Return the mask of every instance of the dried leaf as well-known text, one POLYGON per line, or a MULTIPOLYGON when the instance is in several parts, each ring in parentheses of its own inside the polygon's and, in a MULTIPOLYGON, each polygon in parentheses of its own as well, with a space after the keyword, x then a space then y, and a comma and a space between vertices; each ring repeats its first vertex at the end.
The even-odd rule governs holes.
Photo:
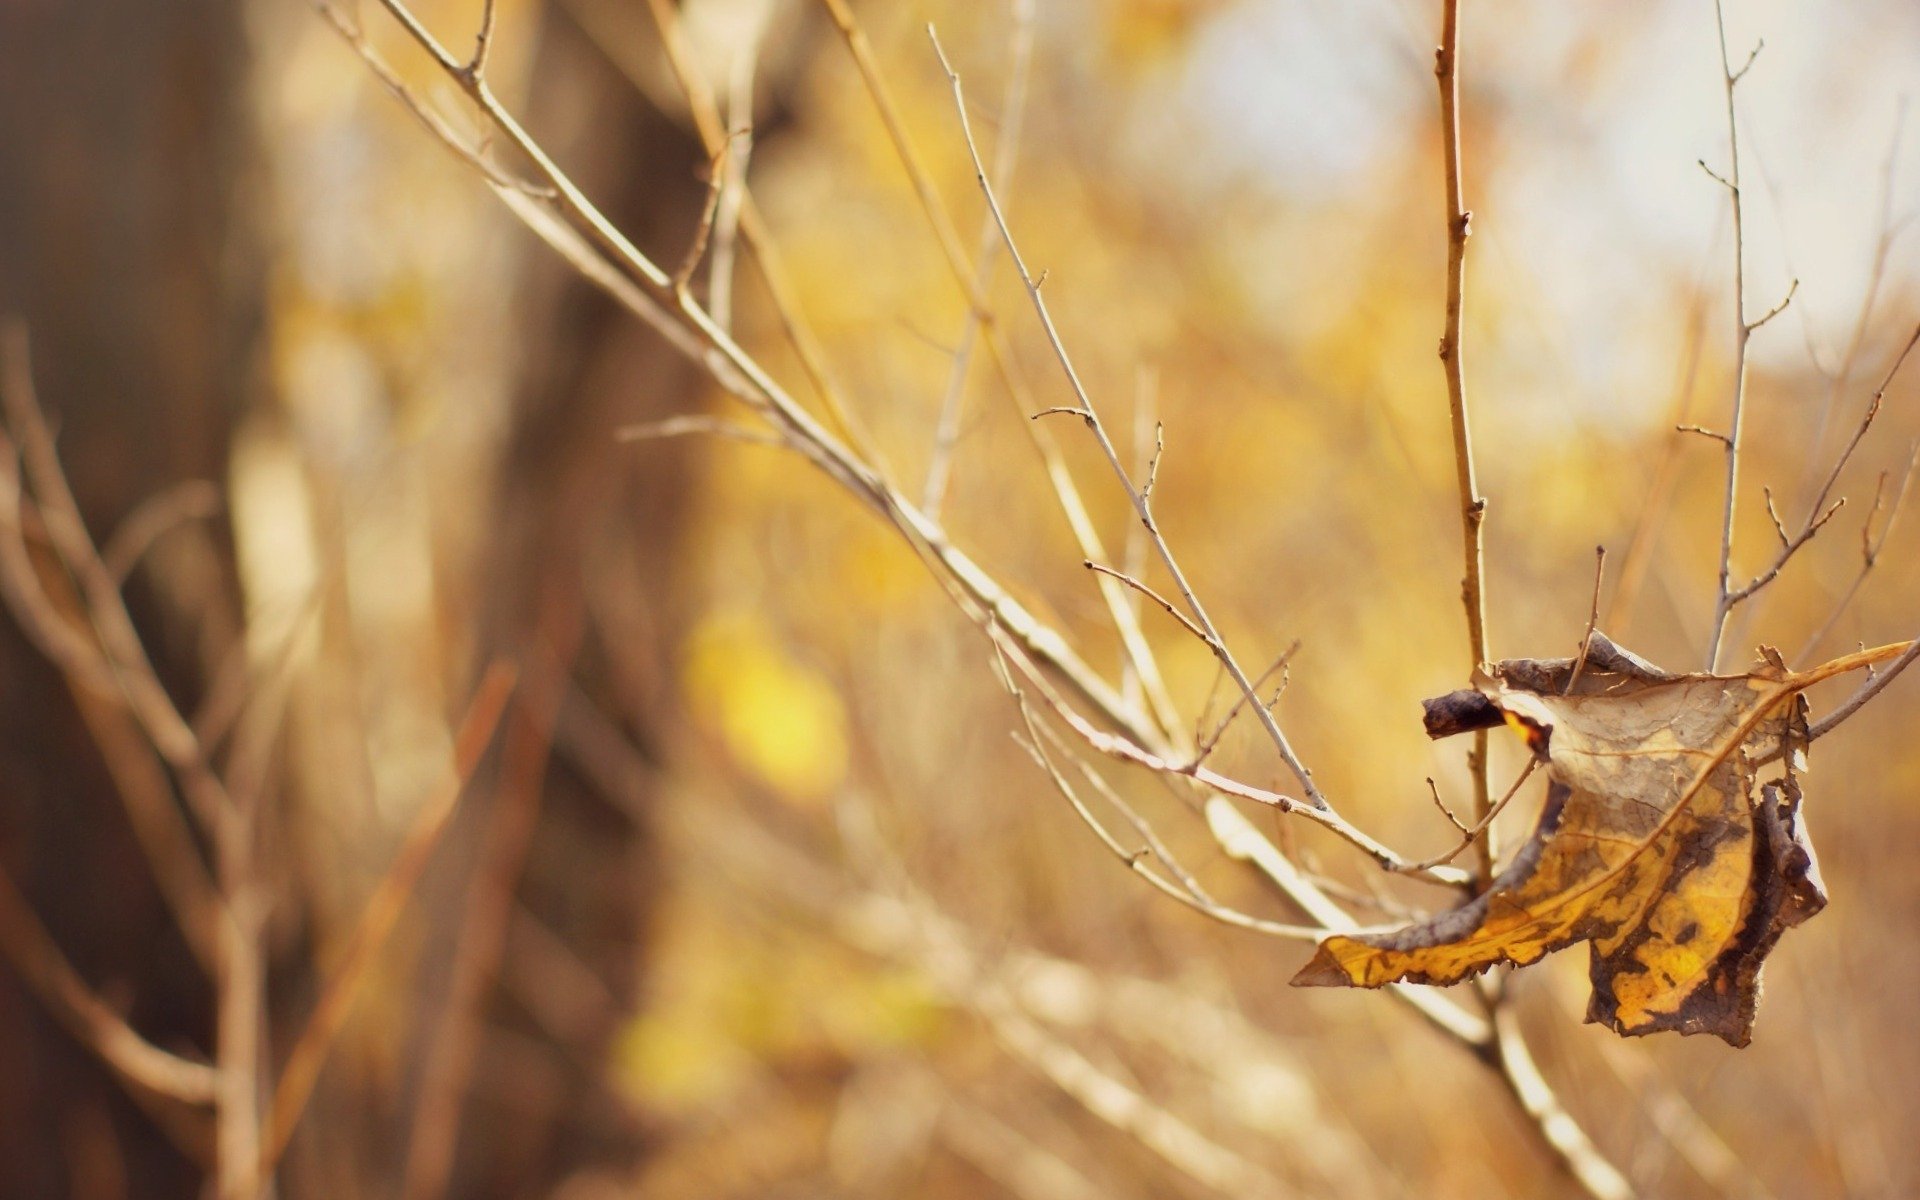
POLYGON ((1668 675, 1596 635, 1586 666, 1567 695, 1573 660, 1514 660, 1491 668, 1473 690, 1428 702, 1428 728, 1436 737, 1505 720, 1548 765, 1549 792, 1537 830, 1485 894, 1456 909, 1399 931, 1329 937, 1293 982, 1297 985, 1377 987, 1397 980, 1450 985, 1503 961, 1522 966, 1579 941, 1592 943, 1590 1019, 1629 1036, 1664 1030, 1716 1034, 1736 1046, 1748 1044, 1763 961, 1783 931, 1815 914, 1826 903, 1812 853, 1799 825, 1799 761, 1806 734, 1804 703, 1776 655, 1742 676, 1668 675), (1783 748, 1787 774, 1755 792, 1755 763, 1783 748))

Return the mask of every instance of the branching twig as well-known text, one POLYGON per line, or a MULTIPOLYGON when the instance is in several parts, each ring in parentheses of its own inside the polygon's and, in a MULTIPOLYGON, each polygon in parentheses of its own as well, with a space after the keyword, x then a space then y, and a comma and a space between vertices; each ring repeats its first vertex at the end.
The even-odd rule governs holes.
MULTIPOLYGON (((969 273, 955 226, 906 128, 867 37, 845 0, 820 0, 847 45, 865 87, 939 245, 954 282, 974 314, 990 358, 1014 410, 1024 418, 1037 408, 992 310, 982 274, 969 273)), ((1144 635, 1129 592, 1116 581, 1101 578, 1100 589, 1131 667, 1138 676, 1148 707, 1164 738, 1176 742, 1184 736, 1183 724, 1144 635)), ((1051 433, 1036 423, 1021 420, 1083 559, 1110 561, 1101 538, 1051 433)), ((983 220, 983 227, 998 231, 999 224, 990 211, 983 220)), ((1016 7, 1030 0, 1014 0, 1016 7)))
POLYGON ((1258 700, 1252 683, 1214 625, 1161 532, 1151 506, 1133 482, 1072 363, 1036 279, 1019 250, 984 167, 972 131, 961 83, 934 35, 933 45, 952 89, 956 111, 976 177, 1011 260, 1024 285, 1056 358, 1077 400, 1077 408, 1130 501, 1161 562, 1171 576, 1186 608, 1205 643, 1254 707, 1271 741, 1299 784, 1308 802, 1316 808, 1327 809, 1327 802, 1273 716, 1258 700))
POLYGON ((1861 535, 1862 565, 1820 626, 1813 632, 1793 660, 1798 662, 1809 658, 1830 633, 1849 607, 1880 559, 1886 543, 1909 494, 1916 470, 1920 465, 1920 441, 1916 443, 1910 452, 1892 501, 1884 506, 1884 519, 1876 536, 1873 527, 1875 517, 1882 513, 1886 476, 1884 471, 1878 483, 1873 504, 1862 524, 1861 535))
POLYGON ((1715 13, 1722 70, 1729 157, 1728 173, 1723 177, 1702 166, 1725 187, 1730 197, 1734 248, 1734 375, 1730 423, 1724 438, 1726 465, 1714 619, 1704 667, 1712 672, 1717 666, 1727 618, 1731 610, 1731 555, 1737 500, 1741 442, 1744 424, 1749 343, 1754 329, 1747 317, 1745 293, 1746 255, 1735 89, 1753 60, 1735 74, 1729 56, 1722 0, 1715 0, 1715 13))

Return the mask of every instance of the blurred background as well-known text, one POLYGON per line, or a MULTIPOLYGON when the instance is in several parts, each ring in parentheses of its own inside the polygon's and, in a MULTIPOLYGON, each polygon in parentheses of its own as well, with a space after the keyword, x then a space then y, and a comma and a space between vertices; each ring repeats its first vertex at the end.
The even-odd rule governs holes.
MULTIPOLYGON (((732 410, 702 372, 576 277, 398 103, 333 27, 295 0, 0 0, 0 309, 25 325, 36 385, 80 512, 119 576, 141 643, 229 789, 250 801, 260 1011, 230 1012, 177 912, 169 861, 128 813, 194 811, 130 719, 49 662, 12 618, 0 622, 0 861, 10 882, 0 976, 0 1196, 102 1199, 200 1195, 228 1146, 199 1109, 125 1086, 48 1006, 25 966, 52 945, 101 1004, 162 1049, 205 1061, 223 1037, 257 1036, 268 1092, 410 839, 454 793, 457 732, 490 663, 519 673, 501 728, 352 997, 268 1191, 290 1197, 1577 1196, 1495 1074, 1381 994, 1288 989, 1309 948, 1210 923, 1121 870, 1023 752, 991 652, 896 535, 795 455, 725 437, 619 441, 623 426, 732 410)), ((1415 857, 1453 842, 1423 782, 1464 806, 1462 748, 1424 739, 1416 701, 1466 684, 1457 509, 1439 339, 1445 254, 1433 66, 1438 0, 1062 0, 1038 4, 1008 215, 1093 396, 1117 431, 1166 428, 1155 498, 1163 526, 1230 643, 1258 663, 1300 640, 1278 716, 1343 812, 1415 857)), ((1466 6, 1462 73, 1470 242, 1465 353, 1487 527, 1491 642, 1496 657, 1569 655, 1587 626, 1595 544, 1608 547, 1600 629, 1669 669, 1696 668, 1710 634, 1724 474, 1718 446, 1675 425, 1725 426, 1731 395, 1733 245, 1725 190, 1726 116, 1712 3, 1553 6, 1484 0, 1466 6)), ((746 175, 833 377, 902 488, 920 495, 948 393, 959 398, 940 511, 955 540, 1119 680, 1119 644, 1006 393, 982 356, 956 374, 968 309, 838 29, 812 0, 501 0, 489 74, 503 101, 633 241, 670 270, 695 236, 711 171, 659 21, 685 36, 682 64, 753 137, 746 175)), ((1807 811, 1833 904, 1775 952, 1752 1047, 1583 1026, 1586 954, 1575 949, 1513 978, 1514 1004, 1548 1079, 1607 1156, 1648 1196, 1898 1196, 1918 1193, 1920 879, 1920 683, 1905 679, 1814 750, 1807 811)), ((1740 89, 1750 314, 1798 293, 1754 339, 1735 571, 1758 572, 1777 548, 1761 488, 1795 524, 1920 316, 1920 118, 1920 11, 1907 2, 1729 4, 1733 63, 1766 42, 1740 89)), ((1849 505, 1730 626, 1729 666, 1769 643, 1798 665, 1916 634, 1920 521, 1894 507, 1920 431, 1920 379, 1901 377, 1836 488, 1849 505)), ((1003 134, 1021 27, 1006 2, 852 3, 910 137, 971 251, 983 208, 926 24, 937 25, 990 158, 1003 134)), ((1153 779, 1110 773, 1216 896, 1276 920, 1299 919, 1153 779)), ((783 381, 804 378, 757 276, 700 270, 694 286, 783 381)), ((366 0, 340 9, 455 130, 477 132, 470 106, 366 0)), ((1072 402, 1017 283, 1003 267, 991 292, 1016 365, 1045 405, 1072 402)), ((1181 713, 1197 723, 1219 683, 1207 649, 1150 611, 1145 622, 1181 713)), ((1077 424, 1058 437, 1109 545, 1126 542, 1127 505, 1077 424)), ((1366 896, 1379 880, 1338 844, 1249 812, 1289 852, 1366 896)), ((1228 734, 1214 765, 1265 787, 1281 770, 1250 723, 1228 734)), ((464 54, 480 0, 421 0, 421 19, 464 54)), ((180 844, 201 876, 224 855, 199 825, 180 844)), ((1393 880, 1390 902, 1436 908, 1446 893, 1393 880)), ((1537 797, 1507 814, 1509 845, 1529 829, 1537 797)))

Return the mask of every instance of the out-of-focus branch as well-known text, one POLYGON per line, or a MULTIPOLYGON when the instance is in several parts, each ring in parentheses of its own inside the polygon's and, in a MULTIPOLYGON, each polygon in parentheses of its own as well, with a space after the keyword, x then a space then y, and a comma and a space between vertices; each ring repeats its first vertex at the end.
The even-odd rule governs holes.
MULTIPOLYGON (((212 906, 211 939, 186 893, 173 896, 197 863, 197 851, 151 840, 161 825, 136 831, 152 853, 175 857, 157 868, 162 887, 178 906, 188 939, 213 966, 215 1025, 213 1096, 215 1135, 214 1193, 224 1200, 250 1200, 258 1186, 261 1037, 264 1028, 265 972, 259 939, 265 909, 259 886, 254 809, 257 789, 236 795, 216 772, 204 745, 162 683, 128 612, 117 576, 99 554, 62 469, 50 429, 34 392, 24 327, 13 323, 0 330, 0 404, 15 435, 48 542, 64 569, 77 584, 91 639, 69 624, 39 587, 22 532, 23 491, 14 466, 13 442, 0 434, 0 526, 0 566, 9 600, 31 633, 75 686, 86 687, 125 707, 169 769, 212 848, 219 903, 212 906)), ((147 794, 157 781, 127 773, 130 761, 119 763, 118 779, 135 810, 160 802, 147 794)), ((103 742, 109 755, 128 748, 103 742)))
MULTIPOLYGON (((1022 139, 1034 39, 1034 0, 1014 0, 1009 44, 1009 66, 1001 105, 999 134, 996 140, 992 177, 996 192, 1004 197, 1010 192, 1022 139)), ((926 477, 923 508, 937 518, 943 506, 951 474, 952 460, 961 428, 968 371, 982 328, 983 314, 980 306, 969 307, 938 417, 934 446, 926 477)), ((981 297, 989 293, 997 261, 999 237, 990 213, 983 216, 976 243, 974 289, 981 297)))
POLYGON ((540 656, 527 666, 526 680, 503 733, 497 789, 476 867, 456 927, 451 974, 445 998, 431 1029, 419 1089, 412 1107, 411 1129, 401 1194, 407 1200, 440 1200, 450 1179, 459 1125, 483 1026, 485 989, 497 978, 518 885, 541 811, 554 728, 580 634, 580 615, 558 599, 550 601, 538 621, 533 643, 540 656))
POLYGON ((288 1055, 272 1095, 262 1147, 261 1178, 269 1178, 303 1112, 328 1055, 373 964, 424 871, 498 723, 514 683, 514 672, 498 663, 483 678, 455 735, 453 774, 422 807, 389 868, 367 900, 340 957, 321 990, 320 998, 288 1055))
POLYGON ((1586 1192, 1596 1200, 1631 1200, 1635 1193, 1629 1182, 1606 1158, 1566 1108, 1540 1072, 1519 1030, 1517 1015, 1511 1005, 1499 1005, 1494 1012, 1495 1050, 1499 1073, 1546 1143, 1586 1192))
POLYGON ((79 1042, 125 1082, 188 1105, 209 1107, 215 1100, 216 1076, 214 1068, 158 1048, 137 1033, 84 983, 4 870, 0 870, 0 949, 48 1009, 79 1042))
POLYGON ((233 802, 208 762, 197 737, 158 679, 120 593, 118 579, 102 560, 83 521, 66 479, 33 387, 25 328, 15 322, 0 330, 0 394, 11 429, 20 440, 20 459, 36 496, 48 539, 79 585, 106 664, 120 694, 178 778, 189 803, 208 830, 215 834, 230 817, 233 802))

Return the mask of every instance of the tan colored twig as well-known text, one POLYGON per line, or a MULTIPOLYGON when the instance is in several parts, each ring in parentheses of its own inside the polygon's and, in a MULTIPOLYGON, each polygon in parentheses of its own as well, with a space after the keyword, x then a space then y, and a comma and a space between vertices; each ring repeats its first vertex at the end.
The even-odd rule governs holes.
POLYGON ((1184 870, 1146 824, 1106 784, 1090 766, 1074 756, 1090 784, 1096 785, 1142 837, 1143 845, 1130 849, 1102 822, 1057 765, 1047 747, 1051 744, 1054 753, 1067 754, 1066 747, 1037 721, 1024 693, 1008 673, 1002 676, 1014 699, 1028 735, 1020 743, 1082 820, 1116 858, 1166 896, 1213 919, 1238 928, 1296 940, 1316 941, 1327 932, 1317 926, 1290 925, 1259 918, 1217 903, 1184 870), (1171 880, 1150 869, 1149 860, 1159 861, 1176 878, 1171 880))
POLYGON ((1143 746, 1124 735, 1098 729, 1063 699, 1048 683, 1023 650, 989 628, 989 632, 1016 674, 1028 681, 1027 693, 1039 699, 1047 711, 1096 752, 1170 778, 1187 779, 1212 793, 1261 805, 1312 821, 1361 851, 1382 869, 1414 875, 1443 885, 1460 886, 1469 880, 1466 872, 1440 868, 1414 869, 1393 850, 1351 824, 1335 810, 1229 778, 1199 763, 1174 761, 1143 746))
POLYGON ((733 329, 734 287, 740 231, 750 164, 754 148, 755 84, 763 28, 772 5, 759 8, 756 21, 743 44, 734 48, 729 81, 726 175, 715 223, 709 273, 708 304, 717 325, 731 333, 733 329))
POLYGON ((791 449, 791 442, 780 434, 719 418, 700 416, 680 416, 647 423, 625 426, 615 432, 616 439, 622 442, 638 442, 664 440, 693 436, 710 436, 747 444, 791 449))
MULTIPOLYGON (((1235 697, 1224 715, 1203 735, 1197 735, 1193 764, 1201 765, 1210 756, 1247 702, 1247 697, 1243 694, 1235 697)), ((1280 681, 1271 699, 1264 703, 1269 710, 1276 704, 1288 686, 1290 662, 1301 648, 1302 640, 1296 639, 1273 660, 1254 680, 1255 689, 1261 689, 1277 675, 1280 681)))
POLYGON ((220 962, 218 927, 222 902, 188 824, 175 801, 170 776, 134 717, 128 713, 96 644, 82 632, 86 616, 64 573, 42 572, 34 562, 23 532, 29 521, 11 444, 0 432, 0 595, 30 638, 58 668, 110 774, 159 891, 196 958, 211 975, 220 962))
POLYGON ((961 82, 934 35, 932 43, 952 89, 956 114, 986 203, 1068 384, 1077 400, 1077 413, 1088 428, 1142 524, 1161 563, 1172 578, 1196 631, 1248 700, 1280 756, 1297 781, 1309 805, 1324 810, 1328 803, 1271 712, 1258 701, 1254 686, 1213 623, 1160 530, 1149 501, 1134 484, 1088 394, 1060 336, 1037 279, 1029 269, 1015 241, 983 163, 972 130, 961 82))
MULTIPOLYGON (((1164 432, 1157 418, 1159 401, 1157 372, 1143 365, 1136 373, 1135 400, 1133 407, 1134 444, 1134 471, 1148 479, 1149 492, 1155 478, 1164 444, 1164 432)), ((1149 550, 1144 528, 1136 522, 1128 524, 1122 550, 1122 570, 1131 577, 1142 578, 1147 571, 1149 550)), ((1133 661, 1123 653, 1121 657, 1121 689, 1129 701, 1138 704, 1144 702, 1144 687, 1133 661)), ((1136 624, 1141 620, 1143 598, 1136 595, 1131 600, 1132 615, 1136 624)), ((1200 731, 1197 723, 1193 734, 1198 738, 1200 731)), ((1196 742, 1197 753, 1206 750, 1196 742)))
MULTIPOLYGON (((216 1154, 213 1187, 220 1200, 251 1200, 258 1184, 261 1037, 264 1026, 265 971, 260 942, 265 904, 258 888, 254 795, 236 797, 215 771, 206 750, 158 677, 120 593, 120 581, 100 556, 62 469, 49 427, 35 395, 24 327, 12 322, 0 330, 0 403, 20 444, 20 454, 50 546, 78 587, 92 639, 80 634, 56 614, 51 620, 31 614, 46 603, 20 537, 21 488, 14 472, 12 442, 0 434, 0 524, 8 526, 0 554, 6 560, 7 592, 57 664, 74 679, 123 704, 167 765, 213 849, 213 878, 220 898, 213 930, 215 1021, 214 1109, 216 1154)), ((180 871, 170 868, 168 878, 177 886, 180 871)))
MULTIPOLYGON (((1722 74, 1729 166, 1724 176, 1700 161, 1701 169, 1725 188, 1730 198, 1733 242, 1733 277, 1734 354, 1731 411, 1727 431, 1718 437, 1724 444, 1726 468, 1714 613, 1704 669, 1716 670, 1729 615, 1737 604, 1752 594, 1753 587, 1739 588, 1732 583, 1731 561, 1746 410, 1749 346, 1754 332, 1785 306, 1786 301, 1757 321, 1749 320, 1746 296, 1745 208, 1742 187, 1740 145, 1736 107, 1736 88, 1761 51, 1758 44, 1737 72, 1731 63, 1722 0, 1714 0, 1722 74)), ((1795 546, 1784 552, 1789 558, 1795 546)))
MULTIPOLYGON (((1461 833, 1461 840, 1449 850, 1425 860, 1405 863, 1383 869, 1398 873, 1417 875, 1430 872, 1452 861, 1482 840, 1482 836, 1515 797, 1538 766, 1539 759, 1529 758, 1514 781, 1498 801, 1489 807, 1487 813, 1470 826, 1463 824, 1441 801, 1435 789, 1432 797, 1435 804, 1446 818, 1461 833)), ((1433 780, 1427 779, 1428 787, 1433 790, 1433 780)))
MULTIPOLYGON (((1461 594, 1466 616, 1470 672, 1489 660, 1484 575, 1484 525, 1488 501, 1478 491, 1465 380, 1463 330, 1466 253, 1472 214, 1465 208, 1459 111, 1459 0, 1443 0, 1441 42, 1435 57, 1435 73, 1440 101, 1441 141, 1443 152, 1447 260, 1444 330, 1438 347, 1447 389, 1461 525, 1464 569, 1461 594)), ((1476 730, 1468 762, 1475 818, 1478 886, 1484 888, 1493 876, 1497 852, 1492 830, 1487 731, 1476 730)))
MULTIPOLYGON (((124 700, 181 783, 186 798, 209 833, 216 833, 231 815, 232 803, 191 729, 159 681, 120 594, 118 580, 101 559, 66 480, 33 386, 25 328, 14 322, 0 331, 0 400, 19 443, 21 461, 32 484, 48 539, 78 584, 107 669, 124 700)), ((12 456, 0 447, 0 457, 12 456)))
POLYGON ((1596 561, 1589 618, 1581 640, 1572 671, 1563 690, 1564 694, 1571 694, 1585 668, 1599 621, 1601 596, 1605 570, 1606 550, 1603 545, 1595 548, 1596 561))
POLYGON ((1807 739, 1809 743, 1831 732, 1887 687, 1920 656, 1920 637, 1912 641, 1844 657, 1804 673, 1808 677, 1827 678, 1842 671, 1870 667, 1881 662, 1887 664, 1877 671, 1851 695, 1826 716, 1810 725, 1807 739), (1834 671, 1835 664, 1847 664, 1834 671))

